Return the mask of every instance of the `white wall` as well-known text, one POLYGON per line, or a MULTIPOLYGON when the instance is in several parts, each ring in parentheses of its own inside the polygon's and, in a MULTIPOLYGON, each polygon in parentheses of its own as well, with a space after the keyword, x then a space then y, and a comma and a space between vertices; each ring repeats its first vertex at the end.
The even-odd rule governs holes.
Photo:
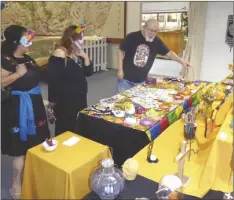
POLYGON ((186 6, 187 10, 189 7, 189 2, 173 2, 169 1, 171 2, 142 2, 142 12, 160 12, 167 11, 165 12, 172 11, 180 11, 186 6))
POLYGON ((205 40, 203 52, 203 57, 201 71, 201 80, 214 81, 220 81, 231 72, 228 69, 228 65, 233 59, 233 48, 231 53, 230 48, 225 42, 226 29, 227 25, 228 15, 233 15, 233 2, 208 2, 208 6, 206 24, 205 36, 205 40))
POLYGON ((128 33, 140 30, 141 26, 141 8, 142 10, 141 2, 127 2, 127 16, 126 20, 127 22, 126 31, 127 35, 128 33))
MULTIPOLYGON (((127 13, 126 22, 127 20, 126 28, 126 32, 128 35, 128 33, 140 30, 141 16, 141 2, 127 2, 127 13)), ((120 45, 114 44, 109 44, 108 47, 108 56, 107 54, 108 62, 108 68, 113 68, 117 69, 117 50, 119 46, 120 45)))

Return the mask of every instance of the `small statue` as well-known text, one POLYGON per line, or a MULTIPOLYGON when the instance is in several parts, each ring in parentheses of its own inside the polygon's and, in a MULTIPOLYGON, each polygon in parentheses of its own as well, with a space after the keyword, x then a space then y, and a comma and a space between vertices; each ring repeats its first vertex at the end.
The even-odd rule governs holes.
POLYGON ((130 181, 135 180, 135 179, 137 175, 139 170, 139 166, 138 162, 134 159, 132 158, 128 158, 130 159, 127 159, 124 163, 122 167, 123 174, 125 178, 125 179, 130 181))

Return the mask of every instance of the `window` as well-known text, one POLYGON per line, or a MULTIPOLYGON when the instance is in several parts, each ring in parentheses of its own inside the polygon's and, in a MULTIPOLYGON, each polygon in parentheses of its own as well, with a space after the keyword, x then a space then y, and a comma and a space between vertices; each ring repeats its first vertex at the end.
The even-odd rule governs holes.
POLYGON ((168 14, 167 15, 167 22, 177 22, 177 17, 178 19, 177 13, 170 13, 168 14))
POLYGON ((182 28, 181 18, 182 12, 177 12, 175 13, 143 13, 142 16, 142 27, 148 19, 152 18, 156 19, 159 23, 159 25, 160 31, 173 30, 181 30, 182 28))

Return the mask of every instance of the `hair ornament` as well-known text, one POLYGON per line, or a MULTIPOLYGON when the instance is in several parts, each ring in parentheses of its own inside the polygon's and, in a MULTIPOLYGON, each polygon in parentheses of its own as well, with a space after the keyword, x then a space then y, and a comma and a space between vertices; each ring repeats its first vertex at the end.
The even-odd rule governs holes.
POLYGON ((78 25, 76 29, 76 33, 78 33, 78 34, 84 31, 86 26, 85 27, 85 22, 84 24, 83 20, 81 20, 79 25, 78 25))

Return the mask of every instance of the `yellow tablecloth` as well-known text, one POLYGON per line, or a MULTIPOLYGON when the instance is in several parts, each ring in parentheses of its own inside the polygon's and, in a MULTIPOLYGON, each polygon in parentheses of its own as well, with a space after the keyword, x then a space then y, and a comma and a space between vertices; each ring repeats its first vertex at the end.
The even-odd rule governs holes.
POLYGON ((224 122, 221 127, 219 133, 216 138, 212 146, 212 148, 208 159, 205 166, 200 183, 200 187, 207 187, 212 189, 215 190, 226 192, 232 192, 233 190, 233 183, 231 180, 231 176, 232 170, 230 165, 232 156, 233 148, 233 130, 230 125, 232 121, 233 118, 232 113, 232 108, 231 108, 228 113, 227 117, 226 117, 224 122))
POLYGON ((95 142, 70 132, 67 132, 55 138, 59 143, 57 149, 52 152, 46 152, 41 144, 33 148, 28 151, 26 157, 21 198, 24 199, 81 199, 91 191, 89 185, 89 178, 92 171, 97 167, 98 167, 100 162, 103 158, 110 157, 110 153, 108 147, 95 142), (65 146, 61 143, 73 136, 77 136, 81 139, 78 143, 71 147, 65 146))
MULTIPOLYGON (((140 165, 139 174, 154 181, 159 182, 162 177, 168 174, 175 174, 178 170, 178 163, 174 160, 179 153, 179 148, 181 147, 181 143, 184 139, 183 133, 183 128, 184 124, 182 120, 179 120, 165 130, 159 137, 154 140, 154 146, 152 154, 154 154, 158 157, 159 161, 157 164, 153 164, 146 162, 148 145, 133 157, 138 161, 140 165)), ((188 195, 192 195, 201 198, 211 189, 207 184, 206 187, 200 187, 205 185, 207 181, 206 179, 201 179, 202 176, 207 177, 208 180, 213 180, 210 173, 206 175, 203 173, 206 173, 205 167, 207 162, 213 162, 212 164, 218 167, 226 169, 227 167, 223 166, 225 163, 214 163, 217 161, 213 160, 209 161, 211 149, 216 148, 212 146, 216 138, 204 138, 205 124, 203 118, 198 118, 196 122, 197 123, 196 140, 192 144, 192 148, 195 150, 199 150, 198 154, 191 153, 190 161, 186 158, 184 170, 184 175, 190 177, 190 181, 186 188, 184 188, 183 192, 188 195)), ((216 183, 212 188, 213 189, 215 186, 221 190, 220 185, 217 185, 217 180, 216 183)), ((219 126, 213 131, 217 134, 219 130, 219 126)), ((216 151, 220 151, 219 147, 216 151)), ((224 175, 224 179, 227 177, 224 175)))

